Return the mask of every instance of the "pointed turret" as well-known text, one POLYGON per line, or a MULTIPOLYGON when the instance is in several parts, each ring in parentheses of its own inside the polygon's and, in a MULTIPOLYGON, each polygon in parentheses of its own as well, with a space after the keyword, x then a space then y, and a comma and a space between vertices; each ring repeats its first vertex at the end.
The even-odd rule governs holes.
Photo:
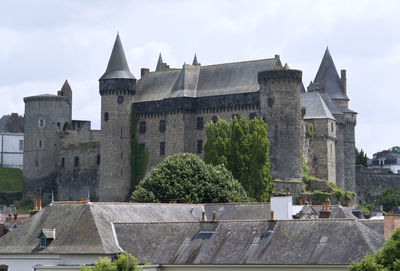
POLYGON ((157 63, 156 70, 154 71, 162 71, 163 63, 163 61, 162 56, 160 51, 159 57, 157 63))
POLYGON ((63 92, 68 91, 72 91, 70 86, 67 79, 66 81, 65 79, 65 81, 61 89, 61 91, 65 91, 63 92))
POLYGON ((100 79, 100 80, 107 79, 135 79, 135 77, 131 74, 125 55, 119 35, 118 33, 113 47, 112 53, 110 57, 106 71, 100 79))
POLYGON ((333 99, 344 100, 348 100, 347 96, 344 89, 343 84, 339 76, 328 48, 327 47, 316 76, 313 82, 319 84, 320 89, 324 89, 328 96, 333 99))
POLYGON ((196 53, 195 53, 192 65, 195 65, 200 66, 200 63, 198 62, 196 53))

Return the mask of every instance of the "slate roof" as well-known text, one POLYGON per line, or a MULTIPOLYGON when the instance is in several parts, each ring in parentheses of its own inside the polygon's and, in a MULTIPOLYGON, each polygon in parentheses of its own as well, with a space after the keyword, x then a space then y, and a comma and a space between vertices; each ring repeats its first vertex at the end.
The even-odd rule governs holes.
POLYGON ((333 99, 340 99, 349 100, 347 96, 344 91, 343 86, 337 71, 330 53, 327 47, 318 71, 314 80, 314 83, 320 84, 320 88, 323 88, 329 96, 333 99))
POLYGON ((270 215, 268 203, 232 204, 149 204, 127 203, 100 203, 82 204, 57 202, 47 206, 41 211, 33 216, 25 223, 11 232, 0 238, 0 253, 45 253, 104 254, 113 254, 121 251, 115 241, 112 223, 126 223, 139 222, 143 223, 158 222, 199 221, 204 210, 206 210, 207 220, 211 219, 213 210, 217 210, 217 218, 222 220, 228 218, 244 219, 257 217, 261 219, 268 219, 270 215), (56 229, 57 238, 46 248, 40 250, 38 235, 42 229, 56 229))
POLYGON ((383 235, 379 234, 363 224, 353 219, 319 219, 317 220, 290 220, 273 222, 269 221, 228 221, 218 222, 215 231, 201 231, 201 223, 197 222, 157 223, 118 223, 114 225, 119 244, 121 248, 135 255, 141 263, 148 262, 164 264, 299 264, 349 264, 353 261, 360 260, 366 252, 372 252, 379 248, 384 242, 383 235))
POLYGON ((335 119, 319 93, 320 92, 302 92, 300 93, 300 97, 301 105, 305 107, 306 107, 306 113, 304 117, 305 121, 307 119, 335 119))
POLYGON ((153 101, 160 100, 171 97, 201 97, 242 93, 259 91, 259 86, 257 76, 257 72, 274 69, 282 68, 279 58, 273 58, 259 60, 211 65, 202 66, 185 64, 182 69, 169 69, 165 71, 159 71, 146 73, 138 82, 135 97, 135 102, 153 101))
MULTIPOLYGON (((11 133, 11 115, 3 115, 0 119, 0 133, 11 133)), ((19 115, 18 116, 18 133, 23 133, 24 131, 24 117, 19 115)))
POLYGON ((107 68, 105 72, 99 80, 108 79, 135 79, 135 77, 131 74, 125 55, 119 35, 118 33, 112 50, 112 51, 108 64, 107 68))

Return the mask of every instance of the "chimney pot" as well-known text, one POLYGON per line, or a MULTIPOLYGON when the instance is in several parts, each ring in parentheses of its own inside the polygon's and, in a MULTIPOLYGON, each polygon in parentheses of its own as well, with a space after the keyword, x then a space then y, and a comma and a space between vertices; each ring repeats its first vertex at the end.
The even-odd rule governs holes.
POLYGON ((213 211, 213 221, 216 221, 216 211, 213 211))
POLYGON ((274 220, 274 211, 271 211, 271 220, 274 220))
POLYGON ((202 217, 201 221, 204 222, 205 220, 205 211, 202 211, 202 217))

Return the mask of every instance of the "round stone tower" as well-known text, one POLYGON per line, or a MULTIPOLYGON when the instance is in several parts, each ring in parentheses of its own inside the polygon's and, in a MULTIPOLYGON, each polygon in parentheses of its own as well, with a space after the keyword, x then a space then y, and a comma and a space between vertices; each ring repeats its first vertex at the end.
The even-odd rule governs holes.
POLYGON ((23 199, 39 199, 39 197, 45 200, 50 199, 51 192, 55 189, 56 162, 55 158, 60 144, 59 132, 71 122, 71 102, 72 93, 67 81, 57 95, 41 95, 28 97, 24 98, 25 106, 24 132, 23 183, 23 199))
POLYGON ((271 164, 271 177, 285 180, 292 179, 302 179, 302 168, 301 159, 303 147, 303 123, 301 114, 300 91, 302 72, 298 70, 284 69, 280 70, 269 70, 258 73, 258 81, 260 85, 260 111, 268 126, 267 130, 270 143, 270 149, 269 156, 271 164))
POLYGON ((99 80, 99 89, 101 97, 101 125, 102 135, 100 141, 100 178, 98 195, 100 201, 122 201, 126 200, 130 190, 131 180, 130 153, 130 117, 132 104, 136 86, 136 79, 131 73, 129 69, 119 35, 117 35, 110 59, 105 73, 99 80))

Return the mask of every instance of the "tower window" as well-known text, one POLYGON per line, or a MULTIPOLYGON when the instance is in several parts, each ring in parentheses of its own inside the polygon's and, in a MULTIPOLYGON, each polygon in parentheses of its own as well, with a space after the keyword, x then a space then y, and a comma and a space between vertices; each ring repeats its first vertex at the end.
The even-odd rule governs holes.
POLYGON ((203 145, 203 141, 202 140, 198 140, 197 143, 197 153, 200 153, 198 154, 202 153, 203 145))
POLYGON ((123 129, 121 127, 120 132, 120 137, 122 140, 123 136, 123 129))
POLYGON ((65 168, 65 159, 63 156, 61 159, 61 167, 64 168, 65 168))
POLYGON ((39 148, 42 148, 43 146, 43 141, 41 140, 39 140, 38 144, 39 148))
POLYGON ((333 134, 334 128, 333 123, 331 123, 331 131, 333 134))
POLYGON ((268 98, 267 102, 269 107, 272 107, 274 103, 274 99, 272 98, 268 98))
POLYGON ((39 122, 39 127, 44 127, 45 126, 45 122, 44 119, 40 119, 39 122))
POLYGON ((166 120, 160 120, 159 125, 159 129, 160 133, 164 133, 166 129, 166 120))
POLYGON ((257 113, 253 112, 251 113, 250 114, 249 119, 251 120, 256 118, 256 114, 257 113))
POLYGON ((165 155, 165 140, 164 142, 160 142, 160 155, 165 155))
POLYGON ((144 134, 146 131, 146 121, 140 121, 139 124, 139 133, 144 134))
POLYGON ((197 117, 196 124, 196 129, 198 130, 202 130, 204 128, 203 117, 197 117))
POLYGON ((104 121, 108 121, 109 119, 109 114, 110 113, 106 112, 104 114, 104 121))
POLYGON ((57 127, 59 131, 60 129, 60 122, 57 122, 57 127))
POLYGON ((39 161, 35 160, 35 166, 36 168, 39 167, 39 161))
POLYGON ((118 104, 122 104, 123 102, 123 96, 118 96, 117 101, 118 104))
POLYGON ((78 167, 80 163, 79 162, 79 158, 80 157, 76 156, 74 158, 74 166, 77 167, 78 167))
POLYGON ((100 154, 97 154, 96 160, 96 164, 99 165, 100 165, 100 154))

